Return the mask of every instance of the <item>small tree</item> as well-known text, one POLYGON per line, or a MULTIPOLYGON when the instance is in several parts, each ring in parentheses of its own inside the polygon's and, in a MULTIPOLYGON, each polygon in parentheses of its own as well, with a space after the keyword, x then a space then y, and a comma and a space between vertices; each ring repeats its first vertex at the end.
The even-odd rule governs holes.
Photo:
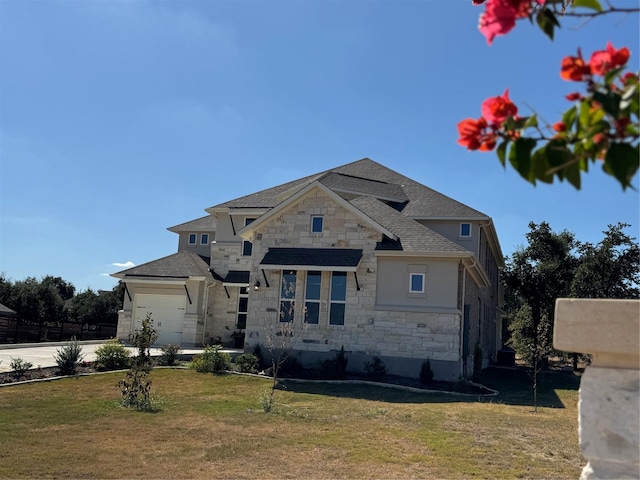
POLYGON ((151 381, 147 377, 153 366, 153 364, 150 353, 150 348, 159 336, 159 332, 153 328, 153 321, 149 312, 146 317, 142 322, 141 329, 134 332, 130 338, 130 342, 138 351, 137 356, 133 358, 132 366, 128 371, 125 378, 118 383, 122 397, 122 405, 126 407, 133 407, 141 411, 154 411, 155 409, 151 396, 151 381))
POLYGON ((72 340, 67 344, 57 350, 56 354, 54 354, 54 358, 62 375, 75 375, 78 367, 84 358, 83 348, 79 344, 75 337, 72 337, 72 340))

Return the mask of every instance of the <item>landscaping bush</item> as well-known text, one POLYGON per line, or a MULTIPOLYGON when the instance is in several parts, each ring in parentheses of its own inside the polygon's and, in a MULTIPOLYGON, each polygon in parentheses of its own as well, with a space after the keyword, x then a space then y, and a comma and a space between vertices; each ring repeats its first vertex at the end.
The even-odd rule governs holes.
POLYGON ((242 373, 256 373, 258 370, 258 357, 253 354, 242 354, 237 356, 235 360, 236 365, 237 365, 242 373))
POLYGON ((376 381, 381 380, 386 376, 387 372, 386 367, 384 363, 378 356, 374 356, 371 362, 365 362, 364 367, 365 371, 372 380, 376 381))
POLYGON ((159 361, 161 365, 170 366, 175 366, 177 363, 177 358, 180 353, 182 349, 180 345, 172 344, 168 344, 168 345, 161 347, 162 354, 159 361))
POLYGON ((279 376, 288 376, 293 377, 298 375, 304 372, 305 370, 302 364, 298 358, 294 356, 289 356, 280 366, 279 372, 279 376))
POLYGON ((426 384, 432 381, 434 377, 434 374, 431 368, 430 359, 427 358, 422 364, 420 372, 420 379, 422 384, 426 384))
POLYGON ((231 362, 231 358, 228 353, 220 351, 222 347, 219 345, 214 345, 212 346, 207 346, 202 354, 195 355, 190 366, 190 367, 201 373, 221 373, 230 369, 231 362))
POLYGON ((12 374, 14 378, 18 379, 24 375, 33 365, 31 362, 26 361, 19 357, 13 358, 11 358, 10 366, 12 370, 12 374))
POLYGON ((124 347, 117 339, 111 339, 103 345, 97 348, 95 352, 96 356, 96 360, 95 365, 98 370, 110 370, 125 369, 130 366, 131 358, 131 352, 124 347))
POLYGON ((264 368, 265 366, 264 355, 263 355, 261 347, 259 343, 254 346, 253 356, 254 355, 257 357, 258 361, 258 369, 264 368))
POLYGON ((345 354, 343 345, 340 350, 336 354, 335 358, 325 360, 320 367, 320 374, 322 378, 329 379, 342 379, 346 378, 346 368, 348 363, 348 359, 345 354))
POLYGON ((74 336, 69 343, 58 349, 56 354, 54 354, 54 358, 62 375, 75 375, 78 367, 82 361, 84 357, 82 346, 80 346, 74 336))

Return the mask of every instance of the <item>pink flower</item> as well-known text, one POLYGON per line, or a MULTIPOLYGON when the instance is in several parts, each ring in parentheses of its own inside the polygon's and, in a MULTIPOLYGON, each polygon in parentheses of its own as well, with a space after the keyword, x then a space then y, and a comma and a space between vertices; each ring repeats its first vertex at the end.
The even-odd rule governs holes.
POLYGON ((458 143, 469 150, 492 151, 496 145, 496 134, 492 130, 488 128, 487 122, 483 117, 476 120, 468 118, 458 123, 458 132, 460 136, 458 143))
POLYGON ((514 103, 508 98, 508 88, 502 96, 490 97, 483 102, 481 108, 482 116, 489 124, 500 124, 508 118, 517 115, 518 110, 514 103))
POLYGON ((594 74, 599 75, 604 75, 614 69, 625 65, 629 59, 630 53, 628 48, 624 47, 618 50, 617 51, 609 41, 605 50, 597 51, 592 54, 589 64, 594 74))
MULTIPOLYGON (((487 0, 485 12, 480 17, 479 27, 480 31, 487 39, 488 44, 491 45, 494 38, 499 35, 504 35, 514 28, 516 19, 527 17, 531 14, 532 8, 532 0, 487 0)), ((546 0, 534 0, 539 5, 543 5, 546 0)))

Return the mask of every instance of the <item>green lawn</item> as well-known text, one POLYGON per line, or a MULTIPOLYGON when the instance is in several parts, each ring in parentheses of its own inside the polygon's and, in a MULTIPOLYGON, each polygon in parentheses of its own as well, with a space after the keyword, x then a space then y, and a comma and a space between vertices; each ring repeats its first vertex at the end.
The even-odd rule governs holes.
POLYGON ((269 380, 239 376, 216 376, 181 370, 156 369, 152 374, 154 392, 165 400, 159 413, 142 413, 120 408, 115 385, 122 375, 117 373, 0 388, 0 478, 404 478, 577 478, 585 461, 579 453, 577 434, 577 379, 567 374, 542 378, 539 413, 533 413, 527 379, 518 375, 487 374, 482 382, 501 390, 501 395, 490 400, 452 396, 416 394, 368 386, 287 383, 287 389, 276 393, 277 413, 265 414, 257 401, 260 391, 268 387, 269 380))

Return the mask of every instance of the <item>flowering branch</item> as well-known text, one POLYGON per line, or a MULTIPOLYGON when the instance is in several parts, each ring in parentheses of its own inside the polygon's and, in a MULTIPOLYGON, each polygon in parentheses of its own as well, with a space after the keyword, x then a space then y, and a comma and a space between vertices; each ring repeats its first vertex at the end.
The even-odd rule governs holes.
POLYGON ((631 181, 640 166, 640 148, 639 101, 640 83, 638 74, 623 71, 631 54, 626 47, 616 49, 610 42, 605 50, 595 51, 587 63, 579 50, 577 56, 569 56, 562 59, 560 76, 565 80, 584 84, 585 93, 575 92, 565 97, 575 104, 563 114, 562 119, 551 126, 552 137, 539 128, 537 114, 519 118, 517 106, 510 99, 507 91, 501 96, 489 98, 482 103, 482 116, 478 119, 465 119, 458 124, 459 139, 458 143, 470 150, 491 151, 495 149, 501 164, 506 167, 506 159, 527 180, 535 185, 537 180, 551 184, 556 176, 561 181, 567 179, 575 188, 580 189, 580 174, 588 170, 590 164, 600 160, 604 171, 618 180, 624 189, 631 186, 631 181), (527 135, 530 130, 536 131, 537 136, 527 135))

